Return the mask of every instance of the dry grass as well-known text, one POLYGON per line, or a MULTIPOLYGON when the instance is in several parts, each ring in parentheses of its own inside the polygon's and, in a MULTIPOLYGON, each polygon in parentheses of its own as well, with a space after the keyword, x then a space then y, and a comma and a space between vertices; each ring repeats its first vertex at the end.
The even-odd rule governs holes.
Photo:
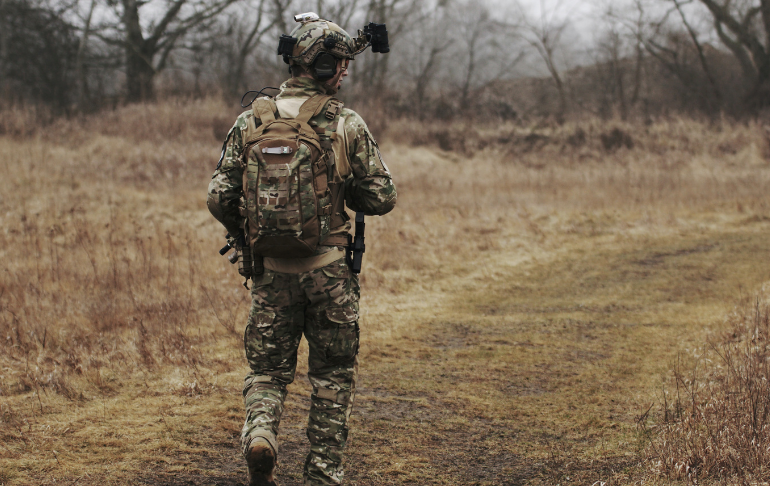
MULTIPOLYGON (((769 277, 757 263, 770 258, 767 184, 770 177, 766 131, 759 125, 710 124, 676 119, 640 126, 593 121, 563 126, 471 127, 391 123, 381 145, 399 189, 399 206, 390 216, 367 220, 367 250, 363 275, 361 383, 348 462, 350 484, 481 484, 630 483, 650 476, 638 466, 643 443, 635 427, 678 352, 701 343, 706 330, 732 307, 742 287, 753 288, 769 277)), ((249 301, 235 270, 217 255, 223 232, 205 209, 205 190, 231 113, 213 100, 130 106, 82 119, 41 124, 25 111, 2 117, 0 202, 2 269, 0 281, 0 483, 13 484, 240 484, 246 475, 236 447, 241 418, 240 381, 246 370, 240 340, 249 301)), ((301 363, 283 424, 281 485, 299 484, 308 384, 301 363)))
POLYGON ((233 305, 244 305, 245 297, 231 298, 217 288, 226 274, 212 262, 201 261, 205 251, 200 245, 214 244, 212 235, 206 238, 197 234, 207 221, 202 217, 200 199, 184 181, 190 177, 201 181, 207 172, 200 153, 211 149, 210 127, 206 137, 194 138, 195 129, 184 132, 183 123, 174 124, 175 116, 186 118, 178 107, 166 106, 166 114, 140 107, 76 124, 62 121, 27 141, 1 140, 0 145, 4 167, 2 210, 3 226, 2 328, 5 349, 4 358, 12 371, 3 377, 3 393, 19 393, 48 386, 70 398, 78 397, 87 382, 99 389, 109 385, 100 376, 111 369, 130 375, 137 368, 151 369, 168 364, 194 368, 205 361, 198 346, 210 340, 217 324, 234 333, 233 305), (147 128, 149 117, 162 115, 168 123, 147 128), (123 136, 116 124, 135 131, 123 136), (170 140, 161 140, 160 133, 171 133, 170 140))
MULTIPOLYGON (((63 120, 36 130, 31 139, 0 138, 0 156, 6 176, 2 183, 2 279, 0 283, 0 356, 4 451, 15 459, 3 474, 26 485, 41 481, 48 461, 64 464, 65 450, 75 448, 86 437, 100 437, 95 443, 104 448, 88 472, 104 478, 111 464, 98 464, 101 456, 110 452, 109 442, 144 432, 126 424, 104 427, 110 416, 121 418, 136 396, 195 397, 216 388, 218 375, 236 368, 240 359, 237 327, 248 306, 248 295, 237 292, 238 284, 217 259, 206 258, 220 244, 221 234, 212 230, 205 212, 205 187, 193 187, 192 180, 204 185, 217 150, 210 119, 189 116, 197 112, 195 106, 170 104, 159 107, 138 106, 84 120, 63 120), (62 453, 58 458, 51 452, 57 448, 40 447, 53 442, 62 453), (98 433, 89 432, 101 422, 98 433)), ((154 439, 147 451, 158 451, 154 439)), ((79 470, 77 460, 69 470, 79 470)), ((144 448, 132 445, 135 452, 144 448)))
POLYGON ((704 478, 715 478, 731 483, 767 482, 770 477, 770 384, 770 313, 767 290, 753 298, 748 298, 728 317, 723 330, 713 336, 710 345, 704 350, 694 354, 695 366, 679 366, 674 370, 673 389, 664 394, 658 423, 645 430, 653 437, 646 453, 651 469, 667 477, 695 483, 704 478))

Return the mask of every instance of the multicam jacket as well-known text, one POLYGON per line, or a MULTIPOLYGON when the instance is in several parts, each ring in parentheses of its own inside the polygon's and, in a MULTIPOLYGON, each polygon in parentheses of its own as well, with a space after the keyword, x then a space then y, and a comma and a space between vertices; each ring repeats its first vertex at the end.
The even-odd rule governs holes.
MULTIPOLYGON (((339 119, 329 120, 322 116, 315 119, 319 127, 324 128, 324 124, 338 123, 338 129, 344 126, 343 135, 334 146, 339 174, 345 179, 345 201, 348 208, 354 211, 362 211, 368 215, 383 215, 392 210, 396 203, 397 193, 387 166, 383 162, 378 146, 362 118, 352 110, 343 107, 339 119)), ((243 219, 239 210, 243 193, 243 170, 242 157, 244 148, 242 133, 246 127, 247 120, 254 115, 250 108, 239 116, 227 136, 220 159, 209 186, 209 209, 232 235, 241 231, 243 219)), ((292 105, 297 111, 304 100, 316 94, 324 94, 323 86, 308 78, 292 78, 282 84, 280 93, 276 98, 281 118, 288 114, 283 111, 291 111, 292 105)), ((332 236, 349 232, 351 226, 349 221, 342 227, 332 229, 332 236)))

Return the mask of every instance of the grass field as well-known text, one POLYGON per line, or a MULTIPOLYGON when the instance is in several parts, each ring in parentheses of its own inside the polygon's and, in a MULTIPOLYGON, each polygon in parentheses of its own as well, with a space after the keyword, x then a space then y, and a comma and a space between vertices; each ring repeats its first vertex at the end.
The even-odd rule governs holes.
MULTIPOLYGON (((724 329, 728 312, 751 298, 770 277, 770 141, 762 125, 672 119, 637 125, 592 120, 564 125, 472 127, 391 123, 380 143, 399 190, 398 208, 384 218, 369 218, 363 271, 360 382, 345 470, 349 485, 668 484, 650 465, 640 422, 654 424, 675 363, 693 364, 709 337, 724 329)), ((238 437, 242 421, 241 381, 247 370, 241 341, 250 299, 234 268, 218 255, 224 233, 205 208, 206 185, 220 152, 222 125, 235 116, 213 100, 132 106, 86 118, 39 126, 29 112, 5 115, 0 138, 0 271, 0 484, 81 484, 238 485, 247 480, 238 437)), ((309 395, 303 342, 297 380, 291 387, 282 431, 278 478, 281 485, 300 485, 309 395)))

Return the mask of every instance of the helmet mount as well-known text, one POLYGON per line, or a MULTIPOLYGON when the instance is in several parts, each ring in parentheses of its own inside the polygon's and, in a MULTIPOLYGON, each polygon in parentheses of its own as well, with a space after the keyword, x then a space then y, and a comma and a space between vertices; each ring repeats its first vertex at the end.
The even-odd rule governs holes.
POLYGON ((335 47, 337 42, 333 37, 328 37, 324 39, 323 44, 326 49, 331 49, 335 47))
POLYGON ((314 74, 318 80, 323 81, 333 78, 337 73, 337 59, 354 59, 355 55, 362 53, 367 47, 371 46, 373 52, 382 53, 389 53, 388 33, 385 24, 378 24, 371 22, 358 32, 358 36, 354 39, 344 30, 332 22, 322 19, 314 11, 293 16, 296 21, 301 24, 288 35, 284 34, 280 36, 277 54, 282 56, 284 61, 290 65, 298 65, 314 74))

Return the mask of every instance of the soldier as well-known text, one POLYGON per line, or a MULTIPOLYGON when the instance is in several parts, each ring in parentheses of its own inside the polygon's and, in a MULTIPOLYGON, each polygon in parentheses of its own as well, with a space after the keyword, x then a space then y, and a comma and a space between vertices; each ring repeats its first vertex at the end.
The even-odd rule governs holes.
MULTIPOLYGON (((279 51, 290 66, 292 77, 283 83, 275 100, 261 98, 239 116, 227 136, 220 160, 209 186, 207 204, 213 216, 233 235, 245 233, 253 254, 255 273, 252 278, 252 304, 243 340, 251 372, 246 376, 243 393, 247 417, 241 435, 243 453, 247 462, 251 486, 275 485, 274 472, 278 451, 277 436, 288 385, 294 380, 298 346, 304 333, 309 345, 308 376, 313 388, 307 433, 311 446, 304 467, 304 485, 340 485, 343 478, 342 458, 348 435, 348 424, 355 394, 359 340, 359 282, 345 254, 351 223, 343 207, 370 215, 384 215, 393 209, 397 200, 395 187, 374 138, 360 116, 331 97, 341 88, 350 61, 370 44, 375 52, 388 52, 385 25, 371 24, 353 40, 342 28, 311 13, 294 17, 301 24, 288 36, 282 36, 279 51), (299 184, 299 191, 319 191, 319 185, 329 188, 330 199, 319 198, 309 217, 319 220, 317 244, 308 254, 291 250, 287 240, 260 238, 271 231, 271 222, 284 229, 297 221, 280 215, 295 201, 289 189, 284 199, 269 186, 296 176, 271 176, 270 170, 289 170, 291 164, 270 165, 271 159, 296 150, 294 157, 314 152, 310 143, 293 147, 262 143, 260 150, 252 149, 255 140, 261 140, 260 127, 279 125, 271 120, 299 122, 295 127, 310 127, 318 136, 321 156, 312 165, 322 167, 313 184, 299 184), (375 50, 371 25, 384 31, 384 45, 375 50)), ((300 239, 307 233, 307 223, 296 233, 300 239)))

